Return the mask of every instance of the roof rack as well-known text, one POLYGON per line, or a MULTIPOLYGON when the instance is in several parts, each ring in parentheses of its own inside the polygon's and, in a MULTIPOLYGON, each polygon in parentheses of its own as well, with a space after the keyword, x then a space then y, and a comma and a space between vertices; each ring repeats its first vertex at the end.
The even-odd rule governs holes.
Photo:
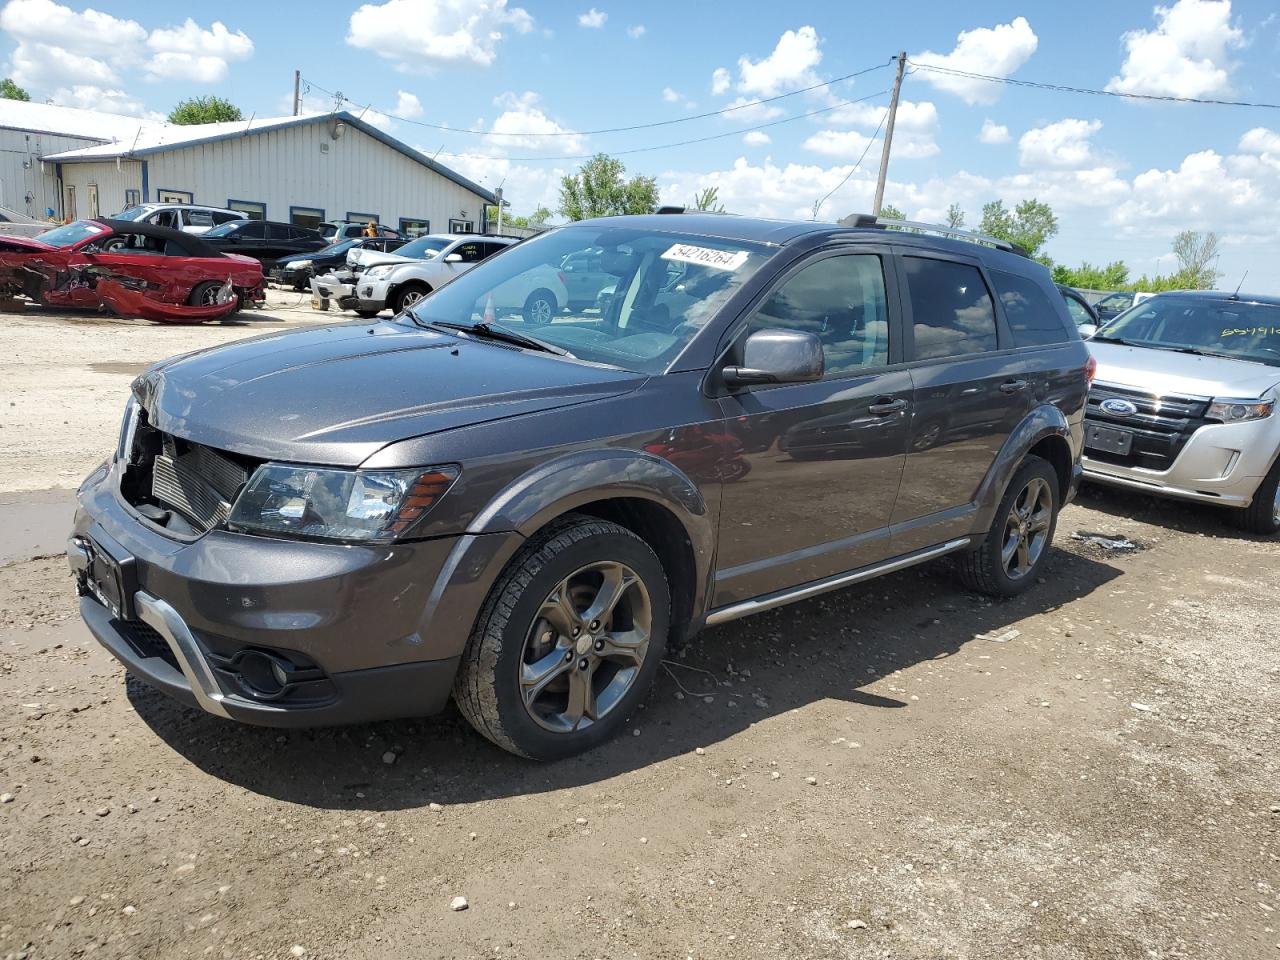
POLYGON ((847 227, 870 228, 898 228, 914 232, 931 233, 963 240, 998 249, 1029 258, 1029 254, 1026 249, 1012 242, 970 231, 934 224, 880 217, 868 214, 853 214, 838 221, 839 225, 847 227))

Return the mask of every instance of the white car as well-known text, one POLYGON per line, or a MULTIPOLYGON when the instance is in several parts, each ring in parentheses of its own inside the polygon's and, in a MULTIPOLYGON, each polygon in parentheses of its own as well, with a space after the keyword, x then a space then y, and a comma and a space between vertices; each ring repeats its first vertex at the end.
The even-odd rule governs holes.
MULTIPOLYGON (((433 290, 517 241, 509 238, 468 235, 464 236, 428 235, 406 245, 394 254, 358 253, 347 258, 355 273, 350 306, 339 299, 339 305, 354 310, 363 317, 372 317, 388 307, 396 314, 414 305, 433 290), (421 242, 437 243, 446 241, 426 257, 412 257, 403 255, 421 242)), ((567 299, 566 295, 554 305, 543 305, 556 312, 567 299)))
POLYGON ((195 234, 203 234, 220 225, 248 218, 246 214, 228 209, 188 204, 166 203, 146 203, 126 209, 114 215, 112 219, 142 222, 195 234))
POLYGON ((432 258, 464 239, 474 239, 473 235, 432 234, 419 237, 391 252, 373 249, 353 248, 346 255, 345 266, 323 275, 312 277, 313 306, 328 310, 328 301, 335 301, 340 309, 358 310, 362 316, 374 316, 382 307, 370 311, 358 306, 355 291, 355 280, 371 265, 404 263, 432 258))
POLYGON ((1087 343, 1098 365, 1084 419, 1084 476, 1090 481, 1229 508, 1240 526, 1257 534, 1280 534, 1280 415, 1276 415, 1280 389, 1280 298, 1205 292, 1162 293, 1137 304, 1103 326, 1087 343))

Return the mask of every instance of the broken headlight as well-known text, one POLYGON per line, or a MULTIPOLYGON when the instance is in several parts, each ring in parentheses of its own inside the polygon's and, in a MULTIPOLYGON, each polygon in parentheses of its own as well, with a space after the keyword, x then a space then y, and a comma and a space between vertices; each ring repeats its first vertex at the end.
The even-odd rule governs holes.
POLYGON ((336 540, 374 542, 394 540, 406 532, 439 501, 459 474, 454 466, 389 470, 354 470, 269 463, 259 467, 234 503, 228 522, 230 529, 248 532, 290 535, 336 540))

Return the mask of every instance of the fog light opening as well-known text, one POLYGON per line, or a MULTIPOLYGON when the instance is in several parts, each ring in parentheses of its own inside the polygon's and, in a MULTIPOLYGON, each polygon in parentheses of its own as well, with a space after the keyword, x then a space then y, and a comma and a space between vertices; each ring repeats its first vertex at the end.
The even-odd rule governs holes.
POLYGON ((269 698, 279 696, 289 682, 289 676, 284 666, 275 658, 263 652, 250 650, 242 654, 237 665, 237 669, 242 680, 256 695, 269 698))

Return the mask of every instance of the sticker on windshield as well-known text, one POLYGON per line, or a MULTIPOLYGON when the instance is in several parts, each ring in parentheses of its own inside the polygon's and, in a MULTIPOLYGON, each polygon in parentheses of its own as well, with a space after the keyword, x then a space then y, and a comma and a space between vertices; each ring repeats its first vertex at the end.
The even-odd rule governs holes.
POLYGON ((745 263, 749 255, 748 251, 728 251, 679 243, 673 245, 661 255, 661 259, 686 262, 726 271, 736 271, 745 263))

